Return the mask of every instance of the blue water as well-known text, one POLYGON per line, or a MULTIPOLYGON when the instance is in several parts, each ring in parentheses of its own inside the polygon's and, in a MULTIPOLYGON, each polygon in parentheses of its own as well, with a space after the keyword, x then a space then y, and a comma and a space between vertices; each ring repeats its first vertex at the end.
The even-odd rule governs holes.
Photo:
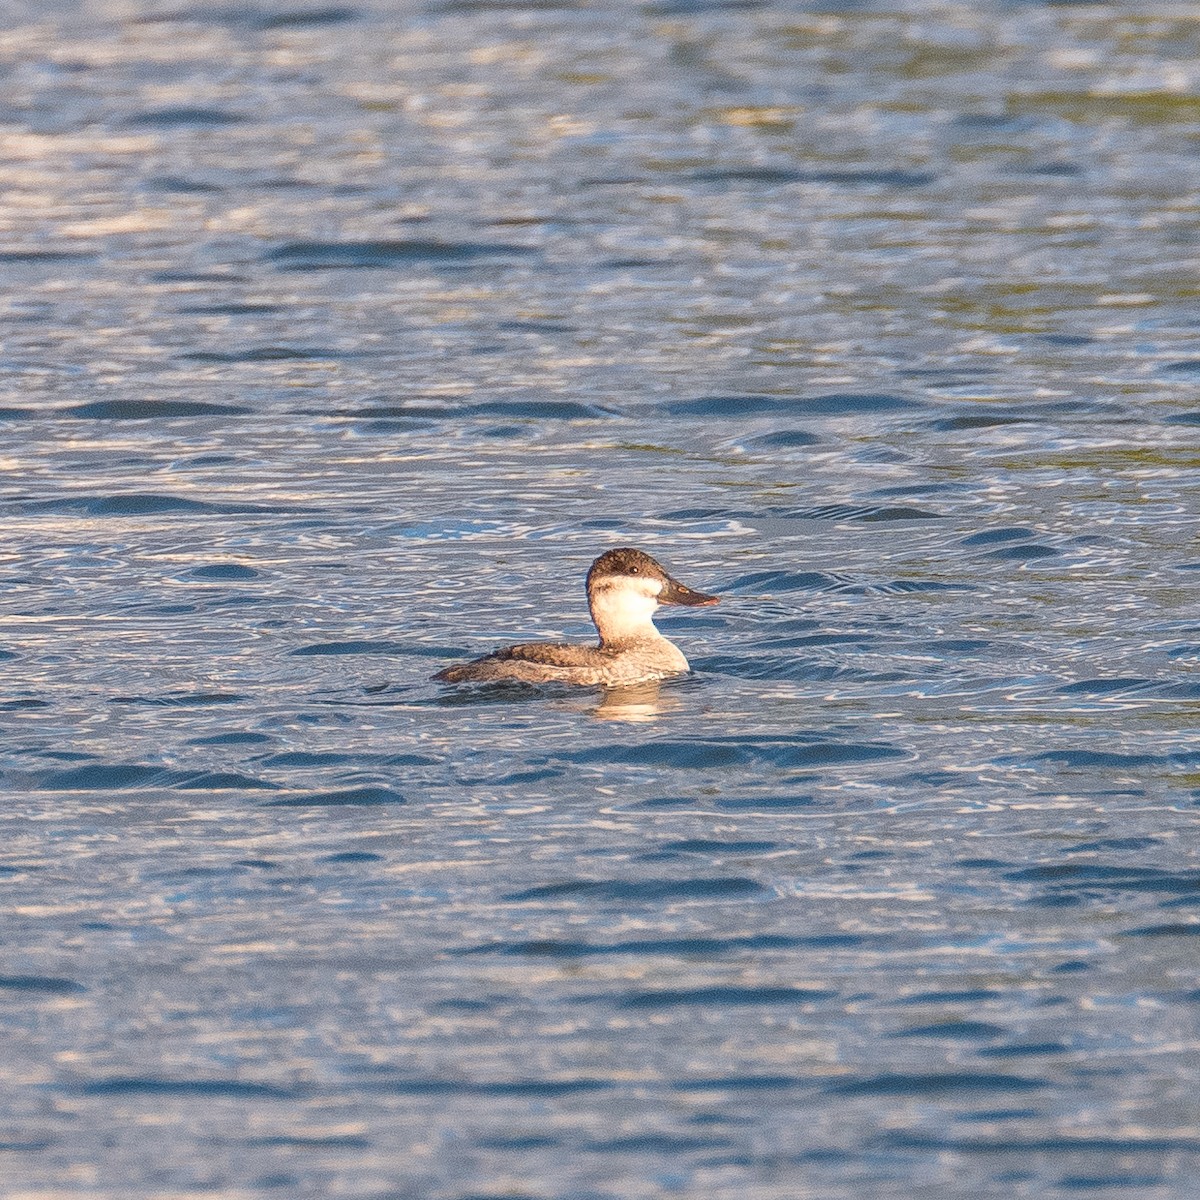
POLYGON ((1179 6, 744 2, 134 5, 20 4, 0 37, 0 518, 0 814, 0 1192, 6 1200, 248 1198, 983 1200, 1047 1196, 1192 1200, 1200 1189, 1200 854, 1200 550, 1196 538, 1200 26, 1179 6), (589 636, 581 579, 593 557, 613 545, 640 545, 721 607, 661 614, 696 674, 635 692, 439 688, 435 669, 517 639, 589 636))

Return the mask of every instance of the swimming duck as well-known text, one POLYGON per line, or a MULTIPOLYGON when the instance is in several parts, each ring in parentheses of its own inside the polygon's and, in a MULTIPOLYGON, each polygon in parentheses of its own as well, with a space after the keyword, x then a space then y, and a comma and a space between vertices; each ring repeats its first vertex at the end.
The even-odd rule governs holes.
POLYGON ((559 682, 584 686, 622 687, 688 672, 689 664, 681 651, 659 633, 651 618, 660 604, 707 606, 718 604, 720 598, 693 590, 673 578, 653 557, 634 548, 617 548, 604 553, 594 561, 585 578, 589 609, 600 638, 598 646, 538 642, 510 646, 468 663, 447 667, 432 678, 447 683, 506 681, 538 683, 559 682))

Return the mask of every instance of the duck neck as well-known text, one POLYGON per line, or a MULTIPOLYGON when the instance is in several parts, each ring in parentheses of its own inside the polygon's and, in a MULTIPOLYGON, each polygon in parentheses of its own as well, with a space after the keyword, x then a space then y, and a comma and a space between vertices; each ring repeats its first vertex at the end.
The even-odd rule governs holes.
POLYGON ((589 597, 589 607, 592 619, 598 631, 601 647, 614 648, 640 642, 662 640, 662 636, 653 623, 652 616, 658 606, 656 599, 624 589, 601 589, 589 597))

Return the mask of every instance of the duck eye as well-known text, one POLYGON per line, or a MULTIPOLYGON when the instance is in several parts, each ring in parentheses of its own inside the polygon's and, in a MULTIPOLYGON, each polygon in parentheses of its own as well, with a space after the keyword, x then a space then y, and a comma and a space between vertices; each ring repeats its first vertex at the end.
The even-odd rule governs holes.
POLYGON ((639 573, 640 568, 636 566, 631 566, 629 569, 629 573, 635 575, 639 573))

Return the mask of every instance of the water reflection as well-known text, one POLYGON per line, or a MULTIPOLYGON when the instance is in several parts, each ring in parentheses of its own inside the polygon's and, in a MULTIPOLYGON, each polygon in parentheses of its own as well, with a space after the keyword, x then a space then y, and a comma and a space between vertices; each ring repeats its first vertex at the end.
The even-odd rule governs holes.
POLYGON ((664 690, 660 681, 652 681, 640 685, 603 690, 599 703, 590 709, 593 716, 601 720, 635 723, 651 723, 665 712, 679 710, 682 706, 680 699, 669 689, 664 690))

